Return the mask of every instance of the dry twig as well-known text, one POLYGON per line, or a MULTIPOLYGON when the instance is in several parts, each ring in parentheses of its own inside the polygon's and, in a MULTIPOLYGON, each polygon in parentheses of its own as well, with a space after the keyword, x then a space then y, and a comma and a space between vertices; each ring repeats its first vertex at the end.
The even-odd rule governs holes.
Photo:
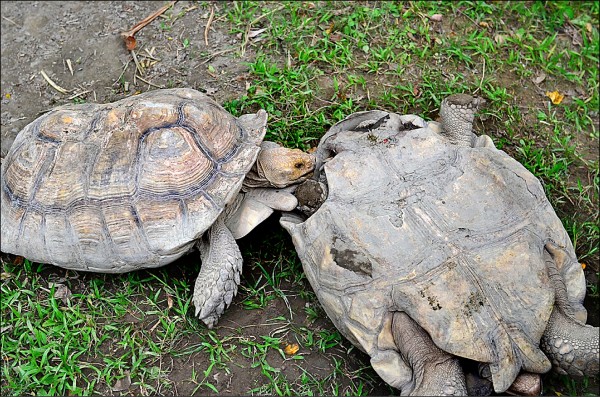
POLYGON ((92 91, 89 90, 85 90, 87 91, 83 91, 75 94, 67 98, 70 100, 74 99, 75 98, 79 97, 92 91))
POLYGON ((215 57, 235 50, 235 48, 231 48, 219 51, 218 51, 208 56, 206 59, 196 66, 196 67, 202 65, 203 65, 210 61, 215 57))
POLYGON ((208 46, 208 36, 210 27, 214 17, 214 6, 213 8, 212 6, 210 15, 209 17, 205 28, 204 35, 205 45, 208 46))
POLYGON ((22 26, 15 22, 11 19, 3 15, 2 18, 11 23, 17 26, 17 27, 22 28, 22 26))
POLYGON ((73 72, 72 64, 70 59, 66 59, 66 63, 72 76, 74 75, 74 70, 73 72))
POLYGON ((138 23, 133 27, 129 30, 121 33, 125 41, 125 43, 128 49, 131 50, 135 47, 135 40, 134 35, 140 30, 166 11, 168 9, 174 5, 178 1, 176 0, 170 2, 143 20, 138 23))
POLYGON ((131 52, 134 62, 135 63, 137 72, 139 72, 140 75, 143 75, 144 70, 142 65, 141 64, 138 60, 136 54, 134 50, 129 51, 131 52))
POLYGON ((67 94, 69 91, 61 87, 51 80, 47 74, 42 70, 41 69, 40 73, 49 84, 56 90, 63 94, 67 94))
POLYGON ((146 80, 138 75, 139 76, 136 76, 138 79, 149 85, 160 89, 164 88, 164 86, 160 86, 151 82, 147 80, 146 80))

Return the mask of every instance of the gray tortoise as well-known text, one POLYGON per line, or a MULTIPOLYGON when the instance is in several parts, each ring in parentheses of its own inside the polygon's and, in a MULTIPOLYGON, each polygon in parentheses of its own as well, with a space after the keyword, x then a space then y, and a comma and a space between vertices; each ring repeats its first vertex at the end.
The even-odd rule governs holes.
POLYGON ((508 389, 522 370, 542 374, 552 368, 571 375, 598 375, 598 328, 585 325, 587 314, 582 304, 586 290, 583 272, 566 232, 547 199, 539 181, 519 163, 495 147, 489 137, 473 135, 472 124, 478 100, 462 94, 444 99, 440 112, 443 123, 427 122, 416 116, 374 111, 356 113, 332 127, 317 147, 315 179, 300 185, 295 192, 308 218, 291 213, 283 215, 280 222, 291 235, 306 275, 325 311, 343 335, 370 356, 372 366, 385 382, 401 390, 402 395, 463 395, 468 392, 458 356, 481 363, 482 374, 488 373, 498 394, 508 389))
POLYGON ((267 114, 264 110, 236 118, 207 96, 192 89, 168 89, 151 91, 107 104, 68 105, 57 108, 30 123, 19 134, 2 164, 1 175, 1 250, 36 261, 75 270, 109 273, 119 273, 165 265, 179 258, 197 244, 201 253, 202 266, 196 281, 193 296, 197 316, 212 328, 237 291, 243 259, 235 240, 242 237, 275 210, 292 210, 297 202, 293 194, 279 189, 305 180, 314 168, 313 157, 296 149, 285 149, 272 142, 262 142, 266 131, 267 114))

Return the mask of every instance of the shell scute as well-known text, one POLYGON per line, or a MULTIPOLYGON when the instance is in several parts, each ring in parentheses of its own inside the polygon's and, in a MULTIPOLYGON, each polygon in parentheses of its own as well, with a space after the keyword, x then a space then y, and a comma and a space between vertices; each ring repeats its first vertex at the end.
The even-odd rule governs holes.
MULTIPOLYGON (((99 150, 89 150, 90 158, 87 164, 90 168, 84 177, 89 178, 89 183, 88 198, 99 201, 110 198, 123 198, 132 196, 136 190, 134 175, 137 157, 139 143, 135 133, 129 129, 125 128, 112 131, 99 150)), ((68 162, 68 159, 61 158, 61 162, 68 162)))
POLYGON ((44 168, 47 168, 52 161, 56 150, 53 146, 41 146, 31 141, 24 141, 21 145, 20 155, 14 157, 14 161, 7 161, 2 182, 4 191, 13 198, 21 203, 29 203, 37 188, 38 177, 44 168))
POLYGON ((90 163, 92 151, 88 149, 86 144, 82 142, 70 141, 64 141, 57 149, 55 157, 61 159, 61 161, 54 161, 44 174, 41 170, 39 173, 38 189, 33 198, 41 206, 48 207, 67 208, 85 197, 88 184, 87 172, 87 168, 90 163), (64 182, 69 180, 69 184, 64 182))
POLYGON ((180 127, 155 130, 147 135, 144 140, 140 152, 138 168, 138 186, 140 194, 149 193, 159 196, 163 196, 175 193, 182 195, 194 194, 197 187, 206 185, 216 166, 197 146, 189 131, 180 127))
POLYGON ((205 132, 201 135, 197 135, 198 140, 197 144, 210 156, 217 162, 224 162, 233 155, 232 150, 235 150, 236 146, 235 142, 240 141, 242 137, 241 129, 237 125, 233 117, 212 106, 208 105, 201 107, 194 104, 183 104, 182 109, 183 118, 182 124, 189 127, 193 130, 205 132))

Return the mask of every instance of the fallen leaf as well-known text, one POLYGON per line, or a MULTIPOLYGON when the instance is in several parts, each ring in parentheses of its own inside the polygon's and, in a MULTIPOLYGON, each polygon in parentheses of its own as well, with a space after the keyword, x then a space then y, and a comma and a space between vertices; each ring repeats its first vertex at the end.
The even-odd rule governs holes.
POLYGON ((173 306, 173 299, 168 293, 167 295, 167 299, 168 309, 171 309, 173 306))
POLYGON ((248 36, 250 39, 255 37, 259 35, 268 29, 264 28, 263 28, 261 29, 253 30, 249 31, 248 36))
POLYGON ((334 28, 334 22, 331 22, 329 26, 325 31, 326 36, 327 35, 330 35, 332 32, 334 28))
POLYGON ((560 104, 563 100, 564 99, 564 95, 559 93, 558 91, 554 91, 552 92, 546 92, 546 94, 545 95, 551 99, 552 103, 556 105, 560 104))
POLYGON ((285 354, 289 355, 293 355, 297 353, 299 349, 299 345, 295 343, 293 344, 288 344, 284 349, 285 354))
POLYGON ((593 28, 591 23, 589 22, 585 24, 585 26, 586 30, 590 33, 592 33, 593 28))
POLYGON ((133 36, 129 36, 124 39, 126 47, 128 51, 132 51, 136 46, 136 40, 133 36))
POLYGON ((500 45, 504 44, 506 41, 507 35, 500 34, 496 34, 494 37, 495 42, 500 45))
POLYGON ((131 386, 131 381, 129 373, 126 373, 124 378, 123 376, 123 378, 116 381, 114 386, 112 387, 112 391, 116 392, 129 390, 130 384, 131 386))
POLYGON ((580 263, 580 264, 583 270, 584 269, 586 268, 586 264, 584 263, 580 263))
POLYGON ((11 94, 10 93, 6 93, 5 96, 6 99, 10 99, 11 98, 11 94))
POLYGON ((6 272, 2 272, 1 274, 0 272, 0 280, 6 280, 11 278, 14 276, 10 273, 6 272))
POLYGON ((441 14, 434 14, 428 17, 432 21, 437 22, 441 22, 443 18, 443 15, 441 14))
POLYGON ((546 79, 546 74, 542 72, 541 74, 540 74, 532 80, 534 83, 534 84, 538 85, 546 79))
POLYGON ((49 288, 55 287, 55 290, 54 297, 62 300, 62 302, 66 304, 68 301, 72 296, 72 294, 70 290, 67 286, 63 284, 53 283, 49 283, 49 288))
POLYGON ((489 23, 484 21, 480 21, 482 22, 479 22, 479 26, 486 28, 490 27, 489 26, 489 23))
POLYGON ((24 257, 20 256, 16 256, 13 262, 14 264, 18 266, 23 265, 24 261, 24 257))
POLYGON ((333 42, 337 42, 341 40, 342 36, 340 33, 336 32, 329 35, 329 40, 333 42))

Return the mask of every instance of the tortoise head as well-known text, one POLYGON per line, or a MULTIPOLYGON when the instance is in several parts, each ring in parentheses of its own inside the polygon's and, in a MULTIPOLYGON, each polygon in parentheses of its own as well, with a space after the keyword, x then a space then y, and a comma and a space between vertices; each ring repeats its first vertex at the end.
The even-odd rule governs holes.
POLYGON ((246 178, 247 185, 256 186, 266 186, 280 188, 303 182, 312 175, 314 169, 315 161, 314 156, 297 149, 288 149, 271 142, 263 142, 260 153, 254 166, 252 172, 249 173, 246 178))

